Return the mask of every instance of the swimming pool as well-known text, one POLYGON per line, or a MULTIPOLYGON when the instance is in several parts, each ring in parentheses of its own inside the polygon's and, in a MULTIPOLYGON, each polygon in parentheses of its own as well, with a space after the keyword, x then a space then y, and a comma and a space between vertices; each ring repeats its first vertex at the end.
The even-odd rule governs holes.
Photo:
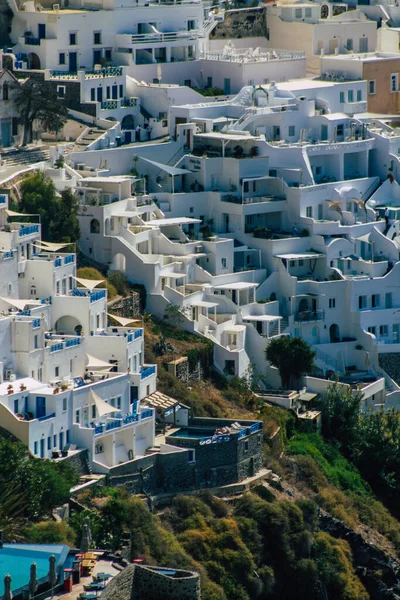
POLYGON ((0 548, 0 598, 2 598, 4 591, 4 576, 9 573, 12 579, 11 588, 14 594, 19 593, 23 587, 28 586, 30 575, 30 566, 34 561, 37 566, 37 579, 39 583, 44 583, 47 579, 49 571, 49 558, 53 553, 56 557, 56 567, 58 572, 62 569, 69 553, 69 547, 65 545, 15 544, 4 544, 3 548, 0 548))
POLYGON ((210 430, 206 429, 182 428, 168 436, 169 437, 189 438, 198 439, 205 439, 210 438, 215 434, 215 429, 210 430))

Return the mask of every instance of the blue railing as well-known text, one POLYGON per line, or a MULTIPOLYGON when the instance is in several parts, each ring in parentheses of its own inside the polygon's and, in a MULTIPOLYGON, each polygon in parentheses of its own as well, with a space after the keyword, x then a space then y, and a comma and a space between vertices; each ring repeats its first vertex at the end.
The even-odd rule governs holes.
POLYGON ((98 434, 102 433, 103 431, 103 426, 101 425, 95 427, 95 435, 98 434))
POLYGON ((82 340, 78 337, 79 338, 68 339, 66 342, 66 347, 71 347, 75 346, 80 345, 81 341, 82 340))
POLYGON ((151 409, 146 409, 141 412, 141 418, 142 420, 146 418, 151 417, 153 413, 153 410, 151 409))
POLYGON ((127 336, 127 343, 131 343, 133 340, 133 336, 130 332, 127 336))
POLYGON ((153 364, 153 366, 151 366, 141 370, 141 379, 144 379, 154 374, 156 370, 156 368, 153 364))
POLYGON ((42 39, 31 36, 25 36, 25 44, 29 45, 33 45, 38 46, 40 45, 41 40, 42 39))
POLYGON ((32 323, 33 328, 37 328, 40 327, 40 318, 36 318, 38 319, 34 319, 32 323))
POLYGON ((105 429, 108 430, 116 429, 121 427, 122 423, 122 421, 120 420, 114 420, 116 421, 112 421, 106 424, 105 429))
POLYGON ((106 290, 97 290, 99 291, 94 291, 90 293, 90 303, 92 303, 100 300, 106 297, 106 290))
POLYGON ((14 254, 13 251, 6 251, 8 252, 4 252, 2 258, 4 259, 2 260, 13 258, 14 254))
POLYGON ((263 429, 263 423, 261 422, 255 422, 257 423, 253 423, 250 427, 250 433, 254 433, 255 432, 263 429))
POLYGON ((72 295, 74 296, 83 297, 87 296, 87 291, 86 289, 78 288, 74 288, 72 291, 72 295))
POLYGON ((56 413, 51 413, 51 414, 43 416, 38 418, 38 421, 42 422, 55 417, 56 415, 56 413))
POLYGON ((59 343, 52 345, 50 348, 50 352, 54 352, 59 351, 63 349, 63 343, 59 343))
POLYGON ((64 258, 64 264, 69 264, 74 263, 75 259, 75 255, 72 254, 65 257, 64 258))
POLYGON ((62 260, 61 258, 57 258, 54 260, 54 264, 55 268, 61 267, 62 265, 62 260))
POLYGON ((123 422, 124 424, 128 424, 133 422, 137 422, 139 419, 139 418, 138 414, 130 414, 132 415, 128 415, 123 418, 123 422))
POLYGON ((41 304, 52 304, 52 297, 50 296, 43 298, 40 300, 41 304))
POLYGON ((0 194, 0 204, 2 204, 6 203, 6 195, 2 194, 1 196, 0 194))
POLYGON ((26 309, 28 310, 20 311, 19 310, 18 315, 21 316, 30 316, 31 314, 31 313, 30 309, 26 309))
POLYGON ((143 329, 137 329, 134 333, 134 339, 137 339, 143 336, 143 329))
POLYGON ((21 227, 21 229, 19 231, 19 237, 21 237, 37 233, 39 232, 39 225, 35 224, 37 225, 32 225, 21 227))
POLYGON ((241 430, 238 435, 238 439, 240 439, 247 436, 248 435, 248 431, 247 428, 245 428, 241 430))

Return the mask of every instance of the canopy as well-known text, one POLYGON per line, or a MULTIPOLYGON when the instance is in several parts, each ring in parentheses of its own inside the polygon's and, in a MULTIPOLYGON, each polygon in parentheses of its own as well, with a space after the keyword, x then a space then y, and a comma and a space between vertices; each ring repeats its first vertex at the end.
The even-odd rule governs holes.
POLYGON ((360 241, 371 244, 370 238, 371 234, 371 232, 368 233, 354 238, 352 238, 358 241, 360 241))
POLYGON ((199 223, 201 223, 202 220, 188 217, 170 217, 172 218, 156 219, 151 220, 145 222, 145 225, 158 226, 181 225, 199 223))
POLYGON ((189 170, 170 166, 154 161, 141 157, 140 156, 141 160, 142 160, 154 166, 172 176, 179 175, 192 174, 193 172, 189 170))
POLYGON ((123 327, 125 327, 132 323, 139 322, 141 322, 141 319, 128 318, 122 317, 108 313, 107 314, 107 315, 115 320, 123 327))
POLYGON ((36 213, 24 213, 13 211, 9 209, 6 209, 6 213, 9 217, 20 216, 28 217, 29 216, 40 216, 36 213))
POLYGON ((106 402, 92 390, 91 391, 91 397, 94 402, 95 405, 99 416, 101 417, 107 414, 108 414, 112 413, 116 411, 116 408, 110 405, 106 402))
POLYGON ((47 252, 56 252, 62 249, 67 246, 71 245, 70 243, 56 244, 51 244, 51 246, 46 245, 49 243, 45 242, 37 241, 39 242, 35 242, 35 246, 41 250, 45 250, 47 252))
POLYGON ((13 306, 19 310, 24 310, 25 306, 30 304, 33 305, 37 305, 41 302, 33 299, 19 299, 0 297, 0 300, 5 302, 10 305, 13 306))
POLYGON ((220 285, 214 286, 214 289, 223 289, 240 290, 254 288, 258 286, 260 284, 256 283, 247 282, 243 282, 237 281, 239 282, 234 282, 220 285))
POLYGON ((74 277, 76 281, 91 291, 99 284, 104 282, 106 280, 92 280, 75 277, 74 277))
POLYGON ((93 370, 99 370, 110 369, 114 367, 116 365, 111 365, 110 363, 97 358, 92 356, 88 354, 86 354, 86 356, 88 360, 88 364, 86 365, 86 369, 93 370))

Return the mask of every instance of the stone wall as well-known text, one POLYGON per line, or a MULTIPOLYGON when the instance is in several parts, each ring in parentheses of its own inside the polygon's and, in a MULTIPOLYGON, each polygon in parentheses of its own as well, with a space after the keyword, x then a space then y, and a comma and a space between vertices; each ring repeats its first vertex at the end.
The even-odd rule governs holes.
POLYGON ((152 567, 138 565, 135 569, 132 599, 139 600, 178 600, 200 600, 200 578, 198 573, 185 571, 176 571, 175 575, 169 574, 167 568, 163 574, 163 569, 157 567, 157 571, 152 567))
POLYGON ((227 11, 225 14, 225 20, 221 23, 217 25, 215 29, 211 32, 210 39, 227 39, 227 41, 231 38, 260 37, 266 37, 267 32, 266 28, 265 7, 255 8, 227 11))
POLYGON ((88 451, 89 450, 85 449, 66 457, 62 459, 63 463, 68 463, 74 470, 77 474, 79 476, 87 475, 91 474, 90 464, 89 460, 88 451))
POLYGON ((398 384, 400 385, 400 353, 385 353, 383 354, 379 354, 379 364, 381 368, 385 370, 390 377, 398 384))
POLYGON ((130 291, 130 295, 123 298, 119 298, 108 303, 108 309, 112 311, 119 316, 127 318, 131 318, 140 316, 140 297, 139 293, 134 291, 130 291))

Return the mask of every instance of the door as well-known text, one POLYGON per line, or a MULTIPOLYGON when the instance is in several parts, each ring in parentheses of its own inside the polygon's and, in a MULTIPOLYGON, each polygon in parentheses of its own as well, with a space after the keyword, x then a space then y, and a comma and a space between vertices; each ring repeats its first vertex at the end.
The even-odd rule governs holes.
POLYGON ((280 140, 280 126, 273 126, 273 139, 276 140, 280 140))
POLYGON ((322 124, 324 125, 321 125, 321 141, 324 141, 328 139, 328 127, 326 124, 322 124))
POLYGON ((127 144, 131 143, 132 139, 132 132, 130 131, 125 131, 125 139, 124 137, 125 144, 127 144))
POLYGON ((360 38, 360 40, 359 49, 360 53, 368 52, 368 38, 360 38))
POLYGON ((64 447, 64 434, 65 433, 61 432, 59 434, 59 450, 62 451, 64 447))
POLYGON ((103 99, 103 89, 102 87, 98 87, 97 90, 97 101, 101 103, 103 99))
POLYGON ((329 40, 329 54, 333 54, 335 53, 335 49, 338 48, 338 39, 333 39, 329 40))
POLYGON ((93 53, 93 65, 100 64, 101 56, 101 50, 94 50, 93 53))
POLYGON ((69 71, 72 72, 76 72, 77 70, 77 53, 75 52, 70 52, 69 55, 69 71))
POLYGON ((46 415, 46 401, 45 397, 36 396, 36 418, 40 418, 46 415))
POLYGON ((1 132, 0 130, 1 136, 1 142, 3 147, 9 147, 11 144, 11 132, 10 123, 6 121, 1 121, 1 132))
POLYGON ((385 308, 392 308, 393 304, 392 303, 392 293, 390 292, 385 294, 385 308))
POLYGON ((225 78, 224 81, 224 93, 225 95, 229 95, 231 92, 231 79, 227 78, 225 78))
POLYGON ((40 457, 43 458, 45 457, 45 439, 43 438, 41 439, 40 440, 40 457))
POLYGON ((39 39, 45 39, 46 37, 46 24, 38 24, 38 35, 39 39))

